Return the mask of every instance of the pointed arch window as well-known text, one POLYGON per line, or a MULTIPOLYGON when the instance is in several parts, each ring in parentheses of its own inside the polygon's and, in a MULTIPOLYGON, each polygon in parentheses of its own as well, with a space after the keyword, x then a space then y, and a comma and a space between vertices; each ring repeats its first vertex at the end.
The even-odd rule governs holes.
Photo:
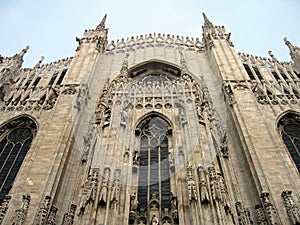
POLYGON ((0 132, 0 204, 2 203, 6 196, 9 192, 12 186, 16 176, 27 153, 31 145, 32 141, 37 129, 35 122, 31 119, 27 117, 20 117, 12 121, 1 127, 0 132))
POLYGON ((138 194, 139 210, 146 210, 151 200, 158 200, 161 209, 170 208, 171 202, 170 177, 169 170, 169 143, 170 133, 169 124, 162 118, 155 116, 150 116, 140 123, 139 129, 140 153, 139 176, 138 181, 138 194))
POLYGON ((283 116, 280 120, 278 124, 278 128, 283 140, 283 141, 289 152, 291 157, 293 160, 299 172, 300 172, 300 115, 299 115, 292 113, 287 113, 287 114, 283 116))

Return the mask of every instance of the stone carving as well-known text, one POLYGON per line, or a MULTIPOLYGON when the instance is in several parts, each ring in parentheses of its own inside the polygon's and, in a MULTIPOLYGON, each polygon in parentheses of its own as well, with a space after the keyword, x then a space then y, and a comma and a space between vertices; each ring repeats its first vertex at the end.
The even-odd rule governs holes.
POLYGON ((46 225, 56 225, 56 215, 58 210, 59 209, 54 206, 51 206, 47 220, 45 224, 46 225))
POLYGON ((77 208, 75 204, 71 204, 71 205, 70 209, 68 213, 65 213, 63 220, 62 225, 73 225, 74 221, 75 214, 76 208, 77 208))
POLYGON ((110 201, 117 202, 118 204, 120 195, 120 190, 121 186, 120 181, 121 170, 117 169, 115 172, 114 180, 112 186, 111 196, 110 201))
POLYGON ((84 146, 83 147, 82 162, 86 162, 88 159, 89 154, 92 143, 92 142, 94 135, 95 127, 91 120, 89 123, 89 127, 86 135, 84 136, 83 137, 83 142, 84 146))
POLYGON ((171 209, 172 217, 174 221, 178 221, 179 220, 178 211, 178 204, 177 197, 173 195, 171 199, 171 209))
POLYGON ((235 103, 234 95, 233 94, 230 83, 228 82, 227 82, 223 84, 223 90, 226 97, 228 101, 228 104, 231 105, 235 103))
POLYGON ((138 167, 139 165, 140 156, 139 151, 135 151, 133 157, 133 166, 138 167))
POLYGON ((78 86, 74 84, 71 85, 66 85, 63 90, 62 93, 62 94, 67 95, 75 95, 73 94, 77 93, 76 87, 78 86))
POLYGON ((290 50, 290 55, 294 63, 293 65, 295 69, 299 74, 300 72, 300 48, 297 46, 292 45, 290 41, 287 40, 287 38, 284 38, 285 43, 288 47, 290 50))
POLYGON ((230 211, 230 206, 228 196, 228 192, 226 186, 225 181, 221 173, 217 172, 216 171, 215 167, 212 165, 208 168, 210 183, 211 191, 213 200, 221 202, 225 209, 226 210, 230 211))
POLYGON ((105 205, 107 204, 108 196, 109 176, 110 178, 110 170, 109 168, 105 168, 104 170, 104 174, 101 188, 99 196, 99 204, 101 205, 105 205))
POLYGON ((9 202, 10 202, 11 196, 7 195, 6 194, 5 198, 0 207, 0 223, 1 225, 7 211, 9 202))
POLYGON ((150 221, 150 225, 159 225, 159 220, 155 214, 153 214, 150 221))
POLYGON ((250 211, 246 208, 243 207, 241 202, 236 202, 236 207, 239 223, 239 225, 249 225, 253 224, 253 222, 250 215, 250 211))
POLYGON ((113 41, 106 47, 106 54, 121 53, 128 51, 134 51, 137 49, 148 48, 157 46, 160 47, 165 47, 172 48, 179 47, 184 48, 191 51, 203 51, 204 49, 203 43, 201 42, 199 38, 194 39, 187 37, 186 38, 167 34, 156 33, 152 34, 151 33, 146 35, 142 35, 125 39, 123 37, 121 40, 113 41))
POLYGON ((295 202, 291 194, 292 194, 292 191, 290 190, 284 190, 281 195, 284 200, 285 205, 287 213, 293 225, 298 224, 300 224, 300 209, 299 207, 295 202))
POLYGON ((130 196, 130 211, 136 211, 138 207, 138 202, 137 195, 138 194, 134 193, 130 196))
POLYGON ((207 16, 203 13, 204 20, 203 33, 204 38, 206 46, 206 47, 210 49, 215 46, 214 44, 214 40, 226 40, 230 46, 234 46, 231 40, 230 39, 231 33, 227 33, 224 26, 215 26, 208 20, 207 16))
POLYGON ((15 213, 13 219, 13 224, 16 225, 21 225, 25 223, 26 217, 28 210, 31 198, 29 195, 23 195, 21 206, 19 209, 15 210, 15 213))
POLYGON ((198 198, 197 195, 196 184, 193 172, 193 167, 188 165, 187 168, 187 184, 189 200, 191 201, 195 200, 196 202, 198 198))
POLYGON ((204 169, 200 164, 197 169, 199 181, 199 189, 200 199, 201 203, 205 204, 209 203, 210 199, 209 195, 209 191, 206 179, 206 174, 204 169))
POLYGON ((267 219, 265 214, 264 209, 262 205, 259 204, 255 206, 255 208, 257 219, 258 225, 268 225, 267 219))
POLYGON ((228 142, 226 133, 225 133, 223 138, 220 144, 220 151, 222 155, 224 158, 228 158, 229 157, 228 146, 228 142))
POLYGON ((88 176, 87 180, 86 180, 84 185, 83 190, 80 207, 80 212, 79 214, 83 213, 87 205, 91 202, 93 203, 94 202, 96 198, 96 194, 98 185, 98 179, 99 173, 98 169, 92 169, 91 173, 88 176))
POLYGON ((41 204, 40 208, 35 218, 34 224, 37 225, 45 224, 43 223, 46 221, 49 209, 50 209, 51 196, 45 196, 45 197, 42 203, 41 204))
POLYGON ((88 89, 87 85, 83 85, 79 88, 78 92, 75 105, 74 107, 78 109, 79 110, 81 110, 82 105, 87 104, 87 100, 89 97, 88 89))
POLYGON ((273 225, 280 224, 277 213, 273 205, 270 200, 269 193, 267 192, 262 192, 260 196, 262 203, 263 207, 265 211, 270 225, 273 225))

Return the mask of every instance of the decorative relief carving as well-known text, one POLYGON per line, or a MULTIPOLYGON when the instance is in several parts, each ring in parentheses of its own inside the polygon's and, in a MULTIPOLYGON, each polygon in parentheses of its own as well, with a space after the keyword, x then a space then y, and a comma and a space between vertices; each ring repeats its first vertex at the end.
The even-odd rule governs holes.
POLYGON ((250 215, 250 211, 246 208, 243 207, 241 202, 236 202, 235 206, 236 206, 237 213, 239 222, 239 225, 249 225, 253 224, 253 222, 250 215))
POLYGON ((10 200, 11 200, 11 196, 7 195, 6 194, 5 198, 0 207, 0 223, 1 225, 7 211, 10 200))
POLYGON ((75 204, 71 204, 70 209, 68 213, 65 213, 63 220, 62 225, 73 225, 74 221, 75 213, 77 206, 75 204))
POLYGON ((255 206, 255 208, 257 219, 258 225, 268 225, 267 219, 265 214, 263 206, 260 204, 259 204, 255 206))
POLYGON ((193 39, 194 38, 176 36, 168 34, 163 34, 157 33, 151 34, 146 35, 142 35, 135 37, 127 38, 126 41, 123 37, 121 40, 113 41, 106 47, 106 54, 121 53, 138 50, 138 49, 149 48, 157 46, 157 47, 176 48, 184 48, 191 51, 203 51, 204 47, 202 43, 199 38, 193 39))
POLYGON ((179 221, 178 206, 178 201, 176 196, 174 194, 171 199, 171 212, 173 221, 178 223, 179 221))
POLYGON ((23 195, 21 206, 19 209, 15 210, 15 213, 13 219, 13 224, 16 225, 21 225, 25 223, 26 217, 28 210, 31 198, 29 195, 23 195))
POLYGON ((51 206, 48 216, 47 220, 45 224, 46 225, 56 225, 56 215, 58 210, 59 209, 54 206, 51 206))
POLYGON ((34 222, 35 225, 43 225, 45 222, 47 218, 48 212, 50 208, 51 196, 45 196, 45 197, 36 216, 34 222))
POLYGON ((80 210, 79 215, 83 214, 87 205, 94 202, 96 198, 96 196, 98 184, 99 170, 95 168, 91 170, 84 184, 81 198, 80 205, 80 210))
MULTIPOLYGON (((52 64, 41 65, 43 58, 31 69, 24 69, 18 68, 18 71, 15 71, 15 74, 18 74, 18 78, 12 83, 8 85, 4 85, 0 83, 0 110, 5 111, 15 111, 13 110, 22 111, 32 111, 30 110, 38 111, 42 109, 44 110, 48 110, 52 109, 55 105, 57 101, 59 95, 64 88, 62 84, 61 84, 68 69, 71 62, 72 58, 63 59, 56 62, 50 63, 52 64)), ((0 69, 0 75, 1 73, 1 67, 0 69)))
POLYGON ((300 209, 299 207, 295 202, 291 194, 292 194, 292 191, 290 190, 284 190, 281 195, 284 201, 286 210, 291 222, 292 222, 293 225, 300 224, 300 209))
POLYGON ((226 211, 230 211, 230 207, 228 193, 226 186, 225 181, 221 173, 217 172, 216 171, 215 167, 212 165, 209 167, 208 168, 209 176, 211 192, 213 200, 221 202, 226 211))
POLYGON ((267 192, 262 192, 260 197, 262 202, 263 207, 265 211, 265 213, 268 219, 270 225, 273 225, 280 224, 277 213, 273 205, 270 200, 269 193, 267 192))
POLYGON ((195 200, 196 202, 198 198, 197 193, 196 184, 194 176, 193 167, 189 165, 187 165, 187 184, 189 200, 191 201, 195 200))

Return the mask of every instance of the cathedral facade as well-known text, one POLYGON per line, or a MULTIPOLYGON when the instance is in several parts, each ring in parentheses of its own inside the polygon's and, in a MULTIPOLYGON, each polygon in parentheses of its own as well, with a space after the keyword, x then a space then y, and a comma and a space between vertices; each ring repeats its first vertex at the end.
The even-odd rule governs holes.
POLYGON ((215 26, 203 13, 204 19, 202 38, 194 38, 155 33, 108 42, 108 29, 105 25, 106 15, 95 29, 86 30, 81 38, 76 38, 78 45, 73 57, 42 65, 43 58, 32 68, 22 68, 23 57, 28 47, 12 57, 0 57, 0 224, 69 225, 247 225, 255 224, 272 225, 300 224, 299 192, 300 150, 300 49, 285 38, 285 43, 290 50, 292 62, 279 62, 270 50, 270 58, 263 58, 236 52, 230 37, 224 26, 215 26))

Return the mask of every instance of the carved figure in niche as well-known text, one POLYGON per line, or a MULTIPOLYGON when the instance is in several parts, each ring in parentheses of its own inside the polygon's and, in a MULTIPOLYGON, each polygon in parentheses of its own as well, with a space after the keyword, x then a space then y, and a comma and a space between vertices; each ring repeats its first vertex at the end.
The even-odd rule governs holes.
POLYGON ((223 176, 220 174, 218 174, 219 188, 221 196, 221 200, 225 208, 226 209, 230 209, 230 204, 228 202, 228 197, 227 190, 223 176))
POLYGON ((175 196, 173 196, 171 200, 171 209, 172 217, 174 220, 178 220, 178 204, 177 197, 175 196))
POLYGON ((127 106, 128 107, 124 107, 122 112, 121 113, 121 124, 124 124, 125 126, 128 116, 129 118, 128 110, 129 112, 129 107, 127 106))
POLYGON ((150 225, 159 225, 159 221, 155 214, 153 214, 150 222, 150 225))
POLYGON ((134 154, 133 160, 133 164, 134 166, 138 166, 139 164, 139 162, 140 156, 138 151, 135 151, 134 154))
POLYGON ((104 176, 101 189, 99 197, 99 204, 104 205, 106 205, 108 196, 108 191, 109 179, 110 169, 108 168, 107 167, 104 171, 104 176))
POLYGON ((111 201, 114 201, 119 202, 120 185, 120 171, 118 168, 115 172, 114 183, 113 181, 111 196, 111 201))
POLYGON ((138 206, 137 196, 136 193, 133 193, 130 197, 130 211, 136 211, 138 206))
POLYGON ((178 113, 179 118, 182 123, 186 122, 186 116, 185 109, 181 106, 180 105, 178 109, 179 115, 178 113))
POLYGON ((206 178, 205 172, 202 166, 200 166, 202 165, 198 166, 198 171, 199 183, 200 195, 200 199, 201 203, 208 203, 209 201, 209 194, 206 178))

